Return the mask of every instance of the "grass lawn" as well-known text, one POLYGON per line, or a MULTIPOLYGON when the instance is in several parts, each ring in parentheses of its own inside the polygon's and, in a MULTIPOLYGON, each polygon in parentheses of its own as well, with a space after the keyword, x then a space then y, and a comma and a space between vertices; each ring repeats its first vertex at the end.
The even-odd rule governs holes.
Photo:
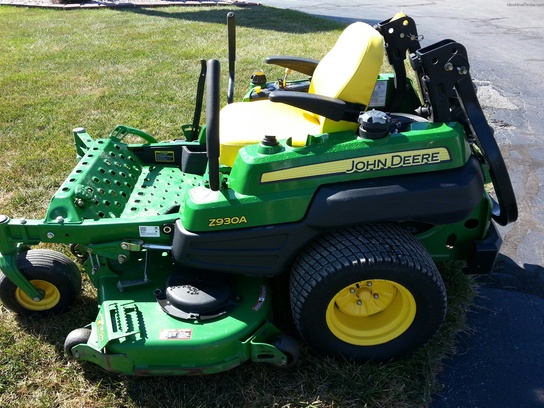
MULTIPOLYGON (((191 122, 200 59, 218 58, 222 63, 226 102, 227 66, 226 13, 235 10, 238 27, 236 99, 240 100, 247 88, 252 70, 263 67, 266 55, 292 55, 320 59, 333 44, 343 28, 341 24, 293 12, 262 7, 235 9, 220 7, 62 11, 0 7, 0 44, 0 145, 3 153, 0 171, 0 213, 13 217, 43 218, 50 198, 75 164, 71 130, 83 125, 93 137, 105 137, 118 123, 140 128, 162 140, 181 137, 180 124, 191 122)), ((83 293, 75 308, 63 316, 42 320, 19 318, 0 305, 0 407, 223 407, 403 407, 426 406, 440 386, 436 379, 444 356, 454 351, 454 334, 464 327, 464 315, 474 296, 474 284, 453 265, 442 265, 442 271, 448 290, 449 309, 446 323, 436 337, 416 354, 402 361, 388 364, 357 364, 313 356, 303 345, 300 364, 291 369, 280 369, 266 365, 246 364, 229 372, 205 377, 172 377, 133 378, 106 373, 91 365, 67 360, 61 348, 67 333, 94 320, 97 308, 94 290, 86 279, 83 293)), ((282 76, 282 68, 264 67, 271 79, 282 76)))

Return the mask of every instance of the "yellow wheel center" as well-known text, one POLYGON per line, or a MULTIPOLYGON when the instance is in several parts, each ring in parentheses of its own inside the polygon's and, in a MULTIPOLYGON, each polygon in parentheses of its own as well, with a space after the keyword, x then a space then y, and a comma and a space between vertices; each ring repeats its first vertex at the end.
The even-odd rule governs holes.
POLYGON ((365 301, 367 301, 371 299, 372 295, 372 293, 370 289, 362 288, 364 289, 359 290, 357 294, 357 296, 360 300, 365 301))
POLYGON ((412 294, 403 286, 393 281, 375 279, 358 282, 339 291, 333 298, 327 307, 326 316, 327 325, 333 334, 340 339, 350 344, 365 346, 383 344, 399 336, 409 328, 416 316, 416 303, 412 294))
POLYGON ((19 304, 28 310, 39 311, 48 310, 56 306, 60 300, 60 293, 56 286, 47 281, 39 280, 31 280, 30 283, 32 283, 36 289, 43 294, 43 299, 37 302, 24 293, 21 289, 17 288, 15 292, 15 299, 19 304))

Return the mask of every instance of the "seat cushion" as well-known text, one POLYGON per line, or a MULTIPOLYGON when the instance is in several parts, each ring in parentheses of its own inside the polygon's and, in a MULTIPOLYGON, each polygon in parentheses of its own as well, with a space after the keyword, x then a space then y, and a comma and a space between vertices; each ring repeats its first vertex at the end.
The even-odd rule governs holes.
POLYGON ((220 112, 220 162, 231 167, 240 148, 249 144, 259 143, 267 135, 276 136, 277 139, 283 139, 292 138, 294 146, 305 144, 308 134, 320 134, 320 123, 314 115, 303 110, 280 103, 274 103, 267 100, 262 101, 234 103, 225 106, 220 112))

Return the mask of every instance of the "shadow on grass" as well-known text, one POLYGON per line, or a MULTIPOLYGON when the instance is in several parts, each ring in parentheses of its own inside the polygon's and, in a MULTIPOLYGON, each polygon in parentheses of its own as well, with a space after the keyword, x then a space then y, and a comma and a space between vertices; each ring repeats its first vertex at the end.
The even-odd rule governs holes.
POLYGON ((66 336, 73 330, 84 326, 95 320, 97 313, 97 302, 95 297, 87 295, 82 295, 70 310, 60 315, 45 318, 39 317, 27 317, 17 315, 15 318, 20 328, 26 332, 30 333, 39 338, 54 346, 56 352, 60 355, 64 355, 64 349, 63 347, 66 336))
POLYGON ((253 6, 240 8, 220 7, 216 9, 210 9, 194 11, 194 9, 187 10, 187 8, 181 9, 186 11, 177 11, 181 8, 156 8, 122 7, 115 10, 126 12, 152 17, 176 19, 182 21, 196 21, 208 23, 226 24, 226 17, 228 12, 232 11, 235 13, 236 23, 237 27, 246 27, 254 29, 274 31, 298 34, 324 32, 336 30, 343 28, 346 24, 321 17, 309 15, 298 11, 286 10, 261 6, 253 6), (300 24, 303 20, 304 24, 300 24))

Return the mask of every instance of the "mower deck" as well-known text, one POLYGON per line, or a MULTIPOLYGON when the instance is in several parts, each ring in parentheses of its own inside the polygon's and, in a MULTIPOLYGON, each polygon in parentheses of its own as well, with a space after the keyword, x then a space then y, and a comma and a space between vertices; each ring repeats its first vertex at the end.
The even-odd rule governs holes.
POLYGON ((288 358, 265 340, 281 334, 267 319, 270 313, 269 289, 264 279, 257 278, 233 279, 235 296, 230 300, 233 304, 223 317, 208 320, 191 319, 181 320, 164 313, 155 296, 162 290, 157 287, 168 278, 155 273, 152 282, 119 291, 115 278, 100 279, 99 298, 108 300, 101 303, 97 319, 90 326, 92 332, 87 343, 74 346, 71 353, 79 359, 93 362, 107 370, 137 375, 163 375, 208 374, 232 368, 247 360, 283 365, 288 358))

